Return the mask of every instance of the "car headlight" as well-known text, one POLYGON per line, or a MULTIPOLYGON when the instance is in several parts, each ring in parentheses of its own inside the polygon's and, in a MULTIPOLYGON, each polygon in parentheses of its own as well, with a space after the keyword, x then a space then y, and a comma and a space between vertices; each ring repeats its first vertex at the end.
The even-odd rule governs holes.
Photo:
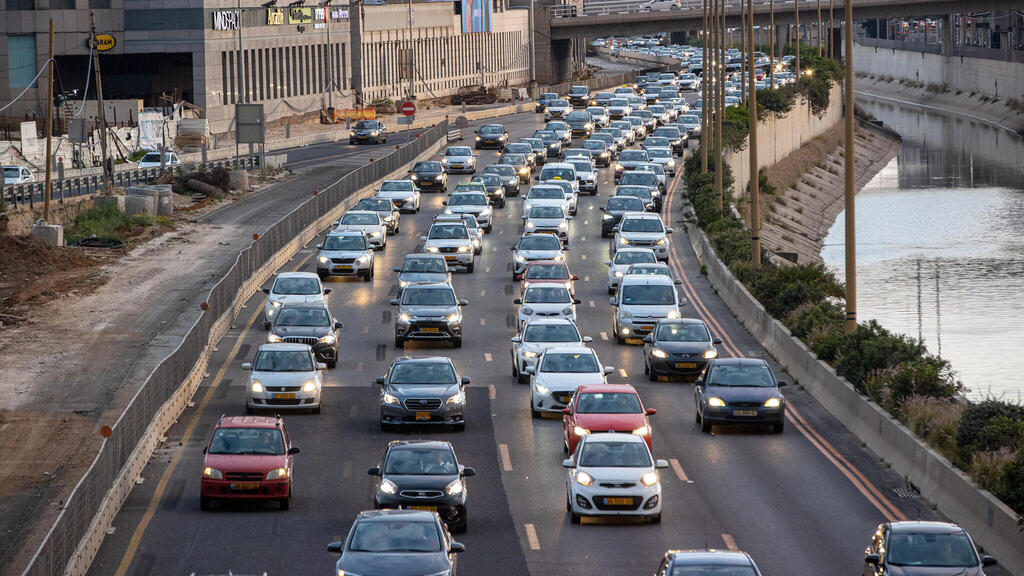
POLYGON ((408 322, 411 320, 411 316, 409 314, 405 313, 401 313, 399 316, 399 320, 403 322, 408 322))
POLYGON ((273 480, 280 479, 288 477, 288 470, 282 467, 272 470, 267 473, 266 480, 273 480))
POLYGON ((629 240, 628 239, 624 237, 620 237, 619 239, 619 243, 624 246, 625 246, 629 244, 629 240))
POLYGON ((534 229, 535 227, 535 223, 531 221, 528 221, 525 226, 525 228, 530 229, 534 229))
POLYGON ((564 259, 564 254, 560 253, 556 255, 555 255, 553 259, 555 261, 563 261, 564 259))
POLYGON ((264 392, 264 388, 260 380, 252 380, 250 384, 250 388, 252 392, 256 393, 260 393, 264 392))
POLYGON ((461 321, 461 318, 459 314, 455 313, 454 313, 450 315, 446 319, 448 323, 456 323, 461 321))
POLYGON ((771 408, 776 408, 780 407, 781 403, 780 398, 770 398, 763 403, 764 407, 771 408))
POLYGON ((578 471, 576 477, 576 482, 583 486, 591 486, 594 482, 594 478, 584 471, 578 471))
POLYGON ((584 125, 584 127, 587 131, 588 130, 592 129, 593 125, 589 122, 584 125))
POLYGON ((527 350, 523 352, 524 359, 525 358, 530 359, 538 357, 538 353, 533 351, 527 350))
MULTIPOLYGON (((329 258, 325 256, 319 256, 318 261, 323 264, 325 264, 329 262, 329 258)), ((276 308, 279 304, 277 302, 271 302, 271 304, 276 308)))
POLYGON ((332 344, 337 340, 334 334, 328 334, 324 336, 319 338, 318 341, 319 343, 332 344))
POLYGON ((542 384, 536 383, 535 385, 535 389, 538 394, 548 394, 550 391, 550 389, 542 384))
POLYGON ((623 277, 623 272, 619 270, 613 273, 613 275, 615 278, 619 278, 623 277))
POLYGON ((388 479, 384 479, 381 483, 379 487, 380 491, 386 494, 392 495, 396 493, 398 489, 396 484, 388 479))
POLYGON ((394 221, 394 216, 388 216, 384 218, 385 223, 386 222, 390 222, 394 221))
POLYGON ((415 173, 410 175, 410 179, 415 181, 416 179, 417 181, 418 177, 415 173))
POLYGON ((407 281, 399 281, 399 285, 402 289, 403 288, 407 287, 410 283, 407 281))
POLYGON ((656 358, 663 359, 668 357, 667 353, 662 350, 658 348, 652 348, 651 355, 656 358))
POLYGON ((637 435, 644 436, 649 434, 651 430, 649 426, 645 425, 633 430, 631 434, 637 435))
POLYGON ((656 472, 652 471, 644 474, 641 479, 641 483, 645 486, 652 486, 658 483, 658 476, 656 472))
POLYGON ((385 404, 396 405, 400 404, 399 399, 393 395, 389 393, 385 392, 383 396, 383 400, 385 404))
POLYGON ((273 307, 278 308, 282 306, 282 302, 278 301, 275 301, 271 300, 270 303, 273 307))
POLYGON ((445 404, 450 405, 460 404, 464 402, 465 398, 463 393, 461 391, 451 396, 446 400, 445 404))
POLYGON ((680 313, 678 309, 673 310, 669 311, 666 317, 670 319, 676 319, 680 317, 680 313))
POLYGON ((725 402, 721 399, 717 397, 710 397, 707 402, 709 406, 716 407, 725 407, 725 402))
POLYGON ((379 135, 379 131, 377 130, 375 130, 371 132, 372 137, 373 136, 375 136, 379 135))
POLYGON ((559 223, 558 228, 563 230, 567 229, 567 222, 563 221, 559 223))
POLYGON ((362 255, 362 256, 357 257, 356 262, 360 264, 365 264, 369 262, 370 258, 368 255, 362 255))
POLYGON ((574 434, 581 437, 586 435, 590 433, 591 432, 587 429, 579 426, 574 426, 573 431, 574 434))
POLYGON ((210 467, 205 467, 203 470, 203 477, 211 479, 222 479, 223 475, 221 471, 217 469, 210 467))
POLYGON ((524 166, 520 168, 518 172, 521 174, 528 174, 530 170, 529 171, 529 167, 525 166, 524 166))
POLYGON ((525 257, 517 254, 515 257, 515 259, 516 261, 521 263, 526 261, 525 257))
POLYGON ((443 174, 440 174, 435 177, 436 182, 437 181, 439 181, 443 180, 444 176, 443 174))
POLYGON ((454 496, 462 493, 464 489, 462 484, 461 479, 456 479, 446 486, 445 491, 449 496, 454 496))
POLYGON ((276 334, 270 333, 267 337, 267 342, 270 343, 277 343, 282 342, 282 338, 276 334))
POLYGON ((602 216, 602 220, 612 220, 613 218, 614 217, 608 214, 603 214, 602 216))
POLYGON ((316 382, 313 380, 309 380, 304 383, 302 388, 303 392, 314 392, 316 389, 316 382))
POLYGON ((712 349, 704 352, 703 357, 703 358, 707 359, 711 359, 716 358, 718 354, 716 349, 712 349))
POLYGON ((621 310, 620 315, 621 317, 626 319, 631 318, 633 317, 633 313, 628 310, 621 310))
POLYGON ((562 315, 569 316, 573 314, 573 309, 570 305, 561 311, 562 315))
POLYGON ((674 167, 675 166, 675 162, 673 159, 669 159, 666 164, 666 166, 670 167, 674 167))
POLYGON ((618 171, 622 171, 624 170, 624 166, 620 164, 617 163, 615 166, 615 170, 618 171))
POLYGON ((350 131, 350 136, 354 136, 355 135, 355 131, 351 130, 350 131))
POLYGON ((609 152, 607 151, 605 151, 600 154, 601 158, 605 158, 609 157, 609 152))
POLYGON ((439 252, 439 248, 434 246, 429 246, 425 248, 426 252, 431 253, 437 253, 439 252))
POLYGON ((459 246, 458 248, 458 252, 461 253, 467 253, 470 251, 470 247, 464 246, 459 246))
POLYGON ((475 139, 476 141, 480 141, 481 139, 481 137, 480 136, 476 136, 475 139))

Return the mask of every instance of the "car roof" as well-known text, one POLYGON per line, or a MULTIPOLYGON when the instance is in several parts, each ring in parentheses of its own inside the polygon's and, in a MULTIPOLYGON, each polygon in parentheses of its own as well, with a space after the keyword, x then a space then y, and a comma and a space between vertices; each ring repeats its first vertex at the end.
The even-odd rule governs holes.
POLYGON ((533 319, 528 322, 528 325, 571 325, 575 326, 575 323, 571 320, 567 318, 547 318, 541 317, 533 319))
POLYGON ((268 351, 307 351, 311 348, 307 344, 293 343, 266 343, 259 346, 259 351, 267 350, 268 351))
POLYGON ((717 358, 714 360, 714 364, 719 365, 762 365, 767 366, 767 362, 765 360, 758 358, 734 358, 717 358))
POLYGON ((356 214, 377 215, 378 213, 372 210, 348 210, 342 215, 352 214, 356 214))
POLYGON ((441 254, 419 253, 414 253, 410 254, 407 254, 405 258, 406 260, 413 259, 438 259, 440 260, 444 258, 441 254))
POLYGON ((622 384, 600 384, 582 385, 577 388, 577 394, 588 393, 625 393, 630 392, 635 394, 639 394, 633 385, 624 383, 622 384))
POLYGON ((633 247, 625 247, 623 248, 619 248, 616 252, 616 254, 623 252, 628 252, 626 253, 635 252, 648 252, 653 253, 653 250, 649 248, 633 247))
POLYGON ((271 416, 223 416, 217 424, 216 428, 276 428, 281 421, 279 418, 271 416))
POLYGON ((936 534, 943 534, 964 532, 964 529, 957 525, 952 523, 933 521, 898 521, 889 523, 891 533, 936 534))
POLYGON ((412 284, 405 288, 406 291, 411 290, 426 290, 443 289, 454 290, 453 286, 447 282, 437 282, 433 283, 412 284))
POLYGON ((706 324, 703 320, 696 318, 680 318, 672 319, 664 318, 658 321, 658 325, 684 324, 688 324, 701 325, 706 326, 706 324))
POLYGON ((596 351, 584 345, 575 345, 571 346, 558 346, 546 348, 541 354, 563 353, 584 354, 596 356, 596 351))
POLYGON ((419 510, 399 509, 383 509, 381 510, 372 510, 360 512, 356 520, 358 522, 380 522, 391 521, 397 519, 413 521, 422 521, 437 522, 437 513, 419 510))
POLYGON ((753 564, 752 560, 746 552, 725 550, 707 549, 709 550, 669 550, 665 555, 672 559, 674 564, 707 564, 724 565, 749 566, 753 564))
POLYGON ((282 272, 277 274, 276 278, 315 278, 318 276, 312 272, 282 272))
POLYGON ((298 302, 294 303, 285 303, 282 308, 295 309, 319 309, 328 310, 326 303, 318 302, 307 303, 303 302, 298 302))
POLYGON ((586 442, 605 442, 628 443, 641 443, 645 442, 644 437, 634 434, 612 433, 604 432, 602 433, 592 433, 586 436, 586 442))
POLYGON ((454 364, 450 357, 443 356, 419 356, 415 357, 405 355, 407 356, 401 356, 395 359, 392 364, 407 363, 442 363, 454 364))
POLYGON ((388 449, 419 448, 446 449, 454 451, 450 442, 437 440, 410 439, 412 440, 393 440, 388 443, 388 449))
POLYGON ((567 263, 562 261, 548 260, 536 260, 528 263, 526 267, 541 266, 566 266, 567 268, 567 263))
POLYGON ((346 236, 360 236, 365 237, 365 235, 362 231, 358 230, 331 230, 326 236, 333 236, 337 237, 346 236))
POLYGON ((636 285, 663 285, 674 286, 674 280, 669 277, 658 275, 627 275, 622 277, 619 285, 624 286, 627 284, 636 285))

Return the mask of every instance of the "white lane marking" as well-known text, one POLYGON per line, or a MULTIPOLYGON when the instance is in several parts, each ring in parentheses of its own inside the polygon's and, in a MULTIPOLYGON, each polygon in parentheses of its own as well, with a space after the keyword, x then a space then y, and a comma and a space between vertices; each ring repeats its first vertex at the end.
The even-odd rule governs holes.
POLYGON ((585 220, 584 223, 584 225, 588 225, 589 224, 589 220, 585 220))
POLYGON ((672 458, 670 461, 670 465, 680 481, 688 483, 693 483, 693 481, 689 480, 684 471, 678 459, 672 458))
POLYGON ((493 360, 491 353, 484 353, 485 361, 490 362, 494 361, 493 360))
POLYGON ((593 308, 597 306, 596 305, 595 301, 591 300, 588 303, 589 307, 593 308))
POLYGON ((725 533, 724 532, 721 536, 727 547, 730 551, 738 552, 739 548, 735 540, 732 535, 725 533))
POLYGON ((485 272, 488 273, 492 270, 491 269, 488 265, 488 267, 485 267, 485 272))
POLYGON ((363 362, 359 362, 357 365, 356 370, 360 372, 364 370, 364 364, 363 362))
POLYGON ((499 230, 498 234, 500 235, 504 233, 504 230, 503 229, 499 229, 499 230))
POLYGON ((534 524, 528 523, 524 526, 529 546, 531 550, 540 550, 540 544, 539 540, 534 524))
POLYGON ((512 466, 509 451, 508 445, 503 443, 499 445, 499 449, 500 457, 502 464, 503 471, 512 471, 512 466))
POLYGON ((584 235, 582 238, 581 236, 581 241, 586 241, 586 237, 584 235))
POLYGON ((496 389, 494 385, 490 385, 488 386, 489 392, 489 399, 493 400, 496 399, 496 389))
POLYGON ((606 341, 610 338, 609 337, 607 333, 602 331, 600 334, 601 339, 606 341))
POLYGON ((627 372, 623 369, 620 368, 619 371, 620 376, 623 378, 627 378, 628 376, 627 372))
POLYGON ((589 282, 590 280, 590 276, 584 276, 584 282, 589 282))
POLYGON ((486 290, 484 289, 482 289, 480 295, 482 297, 484 297, 486 294, 486 290))
POLYGON ((485 326, 486 325, 486 321, 485 318, 480 318, 480 324, 481 326, 485 326))

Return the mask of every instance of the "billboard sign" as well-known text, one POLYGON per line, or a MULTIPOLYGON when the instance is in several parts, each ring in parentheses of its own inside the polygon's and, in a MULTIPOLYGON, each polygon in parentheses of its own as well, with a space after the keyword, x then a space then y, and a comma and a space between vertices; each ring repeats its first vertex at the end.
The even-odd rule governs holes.
POLYGON ((491 32, 492 28, 493 0, 461 0, 461 9, 462 29, 463 33, 478 32, 491 32))

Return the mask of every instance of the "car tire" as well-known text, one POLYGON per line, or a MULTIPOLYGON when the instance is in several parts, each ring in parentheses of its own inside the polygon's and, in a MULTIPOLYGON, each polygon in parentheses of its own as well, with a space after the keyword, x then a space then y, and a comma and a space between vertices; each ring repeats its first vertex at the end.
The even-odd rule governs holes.
POLYGON ((459 424, 455 424, 453 427, 455 432, 464 432, 466 428, 466 424, 465 423, 461 423, 459 424))
POLYGON ((461 337, 457 338, 452 339, 452 344, 453 348, 461 348, 463 342, 461 337))
POLYGON ((255 410, 252 406, 247 403, 245 409, 246 414, 254 414, 255 410))
POLYGON ((398 348, 404 348, 404 344, 405 342, 404 338, 400 337, 401 336, 396 336, 395 339, 395 347, 398 348))
POLYGON ((390 430, 390 426, 383 421, 379 421, 379 430, 382 432, 387 432, 390 430))
POLYGON ((614 295, 616 291, 616 290, 614 287, 610 286, 607 289, 607 293, 610 295, 614 295))
POLYGON ((542 417, 542 413, 534 408, 532 402, 532 397, 531 395, 530 403, 530 407, 531 415, 532 419, 541 419, 542 417))
POLYGON ((492 231, 492 224, 488 224, 488 226, 484 228, 484 232, 489 235, 492 231))
POLYGON ((572 524, 579 525, 581 524, 582 517, 579 515, 575 513, 570 509, 569 514, 570 512, 570 520, 572 524))
POLYGON ((199 506, 201 511, 208 511, 211 507, 212 499, 207 497, 200 497, 199 506))
POLYGON ((373 273, 367 273, 363 275, 363 278, 364 282, 368 282, 372 281, 373 277, 373 273))
POLYGON ((780 434, 784 432, 785 426, 785 420, 780 420, 779 422, 772 425, 771 427, 773 434, 780 434))
POLYGON ((660 524, 661 522, 661 513, 659 513, 649 518, 651 524, 660 524))
POLYGON ((467 532, 468 528, 468 518, 464 518, 461 523, 453 527, 453 532, 459 534, 463 534, 467 532))
POLYGON ((290 509, 291 495, 291 489, 289 489, 289 495, 286 497, 279 500, 279 507, 281 511, 286 511, 290 509))
POLYGON ((310 411, 314 414, 321 414, 322 410, 322 404, 318 405, 310 411))
POLYGON ((654 366, 652 364, 647 371, 648 375, 649 381, 653 382, 657 382, 659 376, 654 366))
POLYGON ((620 345, 625 345, 626 343, 625 338, 624 338, 616 331, 615 337, 616 339, 616 343, 620 345))
POLYGON ((318 269, 317 274, 321 281, 325 281, 329 278, 329 274, 326 273, 319 270, 318 269))
POLYGON ((712 424, 704 418, 701 418, 701 431, 704 433, 711 433, 712 429, 712 424))
POLYGON ((272 323, 264 321, 263 326, 264 331, 269 331, 272 323))
POLYGON ((466 272, 470 274, 474 272, 475 268, 475 263, 471 263, 466 266, 466 272))
POLYGON ((563 440, 563 453, 568 454, 569 454, 569 450, 568 443, 563 440))

